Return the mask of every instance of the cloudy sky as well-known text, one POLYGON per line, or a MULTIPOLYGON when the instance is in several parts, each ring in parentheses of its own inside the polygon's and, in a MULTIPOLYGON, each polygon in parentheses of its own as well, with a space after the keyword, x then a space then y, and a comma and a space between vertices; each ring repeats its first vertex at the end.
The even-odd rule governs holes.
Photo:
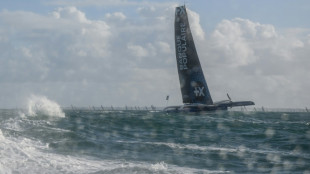
MULTIPOLYGON (((164 0, 151 1, 125 0, 57 0, 53 1, 41 0, 0 1, 0 108, 20 107, 25 105, 25 101, 32 95, 45 96, 63 106, 101 106, 149 106, 166 106, 165 96, 170 95, 169 105, 182 104, 175 59, 173 27, 175 7, 185 2, 178 0, 174 1, 164 0)), ((228 92, 233 100, 253 100, 257 107, 310 107, 310 20, 310 0, 262 0, 258 1, 238 0, 186 0, 192 30, 200 60, 214 101, 225 99, 228 92)))

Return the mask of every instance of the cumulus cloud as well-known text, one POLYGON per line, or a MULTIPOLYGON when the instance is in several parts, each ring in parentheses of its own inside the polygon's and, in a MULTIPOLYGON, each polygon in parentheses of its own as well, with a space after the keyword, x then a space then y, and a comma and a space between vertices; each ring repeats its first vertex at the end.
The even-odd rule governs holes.
POLYGON ((195 12, 188 9, 187 12, 188 10, 188 17, 190 22, 190 26, 193 36, 194 34, 195 39, 204 40, 205 38, 205 34, 200 24, 200 18, 199 14, 195 12))
MULTIPOLYGON (((259 106, 264 105, 275 107, 303 107, 308 104, 310 98, 305 96, 310 83, 304 77, 309 77, 310 73, 306 69, 303 64, 309 64, 307 56, 310 46, 304 38, 310 30, 278 31, 273 25, 267 24, 262 24, 245 19, 236 18, 231 20, 224 20, 220 22, 210 36, 209 43, 201 43, 209 46, 207 52, 202 52, 203 57, 208 60, 203 61, 205 67, 209 67, 209 72, 214 73, 210 78, 212 83, 210 87, 219 89, 223 92, 225 91, 233 93, 233 96, 241 96, 243 100, 247 97, 254 100, 259 106), (215 88, 214 84, 217 84, 215 88)), ((218 93, 215 95, 224 96, 218 93)))
MULTIPOLYGON (((141 21, 137 23, 132 19, 128 21, 126 16, 123 12, 106 13, 104 20, 89 20, 86 14, 75 7, 61 7, 47 15, 43 15, 22 11, 4 11, 0 13, 1 26, 0 35, 1 54, 0 59, 1 84, 2 88, 1 93, 3 97, 0 104, 4 106, 21 105, 11 98, 25 98, 28 94, 35 93, 55 97, 54 99, 64 105, 77 104, 75 105, 102 104, 124 105, 129 104, 138 105, 146 102, 131 97, 132 91, 143 90, 151 92, 148 88, 152 86, 151 81, 146 81, 150 84, 140 82, 140 86, 126 85, 140 75, 135 72, 145 72, 149 68, 156 72, 160 71, 162 63, 169 62, 173 68, 174 62, 166 57, 172 58, 172 47, 167 43, 173 43, 173 37, 166 20, 167 13, 173 13, 172 8, 163 10, 162 16, 155 15, 153 21, 144 24, 145 18, 141 13, 141 21), (164 30, 166 34, 158 34, 164 30), (160 16, 160 20, 155 18, 160 16)), ((161 73, 168 73, 165 69, 161 73)))
POLYGON ((47 4, 61 6, 76 6, 80 7, 89 6, 113 6, 148 6, 152 5, 158 7, 164 7, 171 6, 172 4, 176 4, 173 2, 161 2, 143 1, 139 1, 129 0, 131 1, 125 0, 106 0, 102 1, 92 0, 53 0, 55 1, 46 2, 47 4))
POLYGON ((105 16, 107 20, 118 20, 122 21, 126 19, 126 16, 121 12, 116 12, 114 13, 110 14, 112 13, 107 13, 105 16))
MULTIPOLYGON (((136 18, 129 17, 126 13, 117 11, 105 13, 104 18, 95 20, 88 18, 86 14, 77 7, 61 7, 50 13, 45 15, 22 11, 0 11, 0 84, 1 106, 16 106, 20 105, 19 101, 31 94, 45 95, 63 105, 67 106, 71 104, 80 106, 99 105, 164 105, 166 94, 170 95, 170 105, 181 104, 181 100, 175 58, 173 27, 175 4, 164 7, 154 4, 145 5, 136 3, 136 18)), ((310 87, 310 82, 304 79, 309 76, 308 66, 310 62, 308 58, 310 45, 309 29, 302 29, 279 30, 270 24, 261 24, 254 21, 239 18, 221 21, 211 33, 206 33, 200 23, 200 17, 196 12, 188 10, 191 29, 193 34, 198 52, 214 101, 225 99, 227 91, 234 100, 254 100, 257 104, 274 107, 303 106, 310 103, 309 97, 305 95, 310 87)))
POLYGON ((140 57, 145 57, 149 55, 148 51, 143 47, 139 45, 128 44, 128 45, 127 47, 132 54, 133 56, 140 57))
POLYGON ((85 13, 84 13, 80 11, 75 7, 69 7, 65 8, 58 8, 57 11, 52 12, 52 14, 55 18, 60 19, 66 19, 83 23, 90 23, 90 21, 86 18, 85 13))
POLYGON ((238 18, 231 20, 224 20, 220 23, 218 25, 215 30, 212 34, 212 40, 214 40, 215 48, 219 50, 217 51, 225 53, 221 60, 232 66, 240 66, 247 65, 256 61, 258 57, 256 55, 254 49, 258 49, 265 44, 262 44, 271 40, 276 37, 276 33, 274 27, 271 25, 264 25, 247 20, 238 18))

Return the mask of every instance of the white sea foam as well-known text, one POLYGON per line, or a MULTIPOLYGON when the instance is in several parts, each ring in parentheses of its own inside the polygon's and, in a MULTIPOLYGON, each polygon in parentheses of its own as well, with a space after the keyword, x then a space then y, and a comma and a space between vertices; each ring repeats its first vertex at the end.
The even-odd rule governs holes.
POLYGON ((173 165, 168 164, 164 162, 155 163, 155 164, 145 162, 141 162, 117 160, 107 160, 95 158, 87 156, 74 156, 58 154, 49 149, 48 144, 22 137, 15 138, 13 137, 5 137, 0 128, 0 173, 48 173, 119 173, 183 173, 227 173, 227 171, 222 171, 220 170, 216 171, 201 169, 190 168, 173 165))
POLYGON ((232 152, 236 152, 240 149, 234 148, 217 147, 211 146, 201 146, 194 144, 180 144, 174 143, 156 142, 145 142, 145 144, 161 145, 171 147, 169 148, 176 149, 186 149, 191 150, 208 151, 219 151, 232 152))
POLYGON ((21 118, 25 118, 26 116, 26 114, 20 111, 19 110, 18 114, 21 118))
POLYGON ((63 112, 61 108, 56 102, 51 100, 44 96, 42 96, 32 95, 32 96, 28 98, 27 105, 27 115, 33 116, 40 115, 52 116, 59 117, 65 117, 65 113, 63 112))
POLYGON ((23 130, 20 125, 20 122, 23 120, 12 118, 9 119, 4 121, 3 122, 0 126, 3 128, 10 130, 18 131, 22 131, 23 130))
POLYGON ((163 161, 152 165, 151 164, 152 169, 156 170, 154 171, 167 170, 168 169, 168 165, 164 162, 163 161))
POLYGON ((270 154, 277 155, 279 154, 287 156, 287 155, 292 156, 300 157, 309 158, 310 156, 309 154, 304 154, 297 150, 292 152, 283 151, 279 150, 264 148, 258 149, 254 149, 243 146, 233 147, 225 147, 205 146, 201 146, 194 144, 182 144, 174 143, 156 142, 144 142, 144 144, 151 144, 161 146, 166 146, 172 149, 179 149, 196 150, 204 152, 210 152, 214 151, 219 153, 220 155, 222 154, 231 153, 235 153, 239 156, 243 156, 247 153, 252 154, 263 154, 267 155, 270 154))

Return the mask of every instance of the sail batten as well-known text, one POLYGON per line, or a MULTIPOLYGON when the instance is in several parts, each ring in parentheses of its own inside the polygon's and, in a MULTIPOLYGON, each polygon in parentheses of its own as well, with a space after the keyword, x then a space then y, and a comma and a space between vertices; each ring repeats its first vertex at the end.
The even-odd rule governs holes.
POLYGON ((187 103, 191 104, 193 103, 208 104, 213 104, 213 102, 205 79, 198 56, 195 46, 193 38, 191 32, 189 24, 186 10, 185 6, 176 7, 175 18, 175 40, 176 56, 180 85, 182 95, 183 103, 187 103))

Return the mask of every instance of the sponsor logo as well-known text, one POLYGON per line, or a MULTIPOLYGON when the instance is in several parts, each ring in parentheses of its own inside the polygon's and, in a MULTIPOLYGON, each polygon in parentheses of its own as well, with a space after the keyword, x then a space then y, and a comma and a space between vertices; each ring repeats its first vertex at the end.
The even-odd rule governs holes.
POLYGON ((204 91, 204 87, 203 86, 201 87, 195 87, 194 94, 195 92, 196 97, 205 96, 204 91))
POLYGON ((179 70, 184 70, 188 69, 187 62, 188 64, 188 60, 186 52, 187 51, 186 30, 186 24, 184 23, 180 23, 180 32, 181 34, 177 36, 176 37, 177 55, 178 60, 179 70))
POLYGON ((194 95, 193 96, 193 100, 196 101, 203 101, 206 95, 208 95, 206 86, 204 85, 205 84, 199 81, 192 81, 191 84, 192 90, 194 95))
POLYGON ((181 15, 185 14, 185 8, 186 7, 182 6, 177 8, 176 13, 177 15, 181 15))

